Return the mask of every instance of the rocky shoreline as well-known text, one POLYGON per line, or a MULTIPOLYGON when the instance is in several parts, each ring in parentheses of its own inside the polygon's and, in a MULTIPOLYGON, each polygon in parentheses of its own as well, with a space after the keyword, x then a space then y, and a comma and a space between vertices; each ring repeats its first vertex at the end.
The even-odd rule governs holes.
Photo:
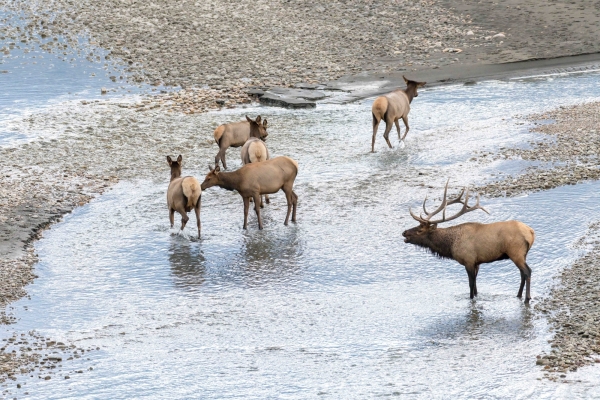
MULTIPOLYGON (((528 115, 528 119, 536 124, 533 131, 549 136, 543 140, 532 144, 530 149, 509 149, 501 154, 491 156, 495 158, 519 159, 546 163, 543 167, 531 167, 522 174, 481 186, 477 190, 489 197, 512 196, 600 179, 599 155, 600 151, 600 102, 563 107, 541 114, 528 115)), ((547 354, 539 355, 536 364, 543 367, 545 379, 568 381, 566 373, 577 371, 580 367, 600 363, 600 301, 598 289, 600 285, 600 223, 596 222, 590 225, 588 233, 580 239, 579 248, 586 247, 587 253, 561 272, 556 285, 548 296, 535 305, 536 310, 546 315, 554 335, 550 341, 551 351, 547 354)))
POLYGON ((537 365, 543 366, 546 378, 554 381, 567 378, 567 373, 576 371, 581 367, 600 363, 600 295, 598 290, 600 283, 600 221, 591 224, 586 235, 578 242, 578 247, 588 249, 587 254, 575 261, 572 266, 563 270, 558 278, 559 282, 551 291, 550 295, 535 306, 536 310, 546 314, 554 335, 550 343, 552 349, 549 353, 538 356, 537 365))
POLYGON ((600 102, 582 104, 568 107, 562 106, 557 109, 541 114, 528 115, 527 119, 535 124, 532 131, 548 136, 542 140, 531 144, 530 149, 508 149, 498 154, 483 153, 477 156, 494 159, 515 159, 540 162, 540 166, 529 167, 524 173, 514 176, 508 176, 500 181, 488 183, 476 188, 481 193, 489 197, 512 196, 524 193, 545 190, 565 185, 572 185, 589 180, 600 180, 600 170, 598 159, 600 152, 600 102), (550 123, 540 123, 540 121, 553 121, 550 123))

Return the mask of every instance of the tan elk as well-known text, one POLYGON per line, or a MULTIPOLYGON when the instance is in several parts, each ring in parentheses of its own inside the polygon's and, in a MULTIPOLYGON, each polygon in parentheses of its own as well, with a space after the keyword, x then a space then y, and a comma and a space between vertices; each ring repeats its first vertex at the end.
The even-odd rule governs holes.
POLYGON ((508 221, 485 224, 470 222, 446 228, 437 228, 438 223, 451 221, 466 213, 479 209, 487 212, 479 203, 479 194, 475 205, 469 207, 469 190, 467 190, 463 201, 464 188, 456 198, 447 200, 447 183, 444 192, 444 199, 439 207, 430 214, 426 209, 425 204, 427 197, 423 203, 423 209, 426 215, 416 216, 409 207, 410 215, 421 224, 417 227, 404 231, 405 242, 429 249, 434 254, 440 257, 454 259, 465 267, 469 278, 470 292, 470 299, 477 295, 476 279, 479 271, 480 264, 509 259, 520 269, 521 281, 517 297, 521 298, 524 286, 526 284, 525 304, 530 301, 530 285, 531 269, 526 262, 526 256, 534 242, 535 236, 534 230, 522 222, 516 221, 508 221), (462 208, 456 215, 446 218, 446 206, 456 203, 464 204, 462 208), (442 211, 442 218, 435 220, 430 219, 442 211))
POLYGON ((221 172, 219 166, 209 168, 210 170, 200 188, 204 190, 213 186, 218 186, 227 190, 235 190, 242 196, 244 203, 244 222, 243 229, 247 229, 247 222, 250 199, 253 199, 259 226, 259 230, 263 228, 260 212, 260 195, 265 194, 273 194, 282 189, 286 196, 288 209, 284 225, 288 225, 289 218, 293 206, 292 222, 296 221, 297 196, 293 190, 293 184, 298 172, 298 165, 296 161, 284 156, 280 156, 273 159, 257 163, 246 164, 236 171, 228 172, 221 172))
POLYGON ((214 130, 214 138, 219 147, 219 151, 215 158, 215 167, 219 165, 219 159, 221 162, 224 169, 227 169, 225 157, 226 150, 230 147, 238 147, 243 146, 250 137, 255 137, 264 141, 268 135, 267 132, 267 119, 263 120, 261 125, 261 116, 259 115, 254 121, 247 116, 245 121, 220 125, 214 130))
POLYGON ((167 202, 169 210, 170 225, 172 229, 174 225, 174 212, 177 211, 182 217, 181 231, 183 231, 189 219, 186 213, 194 209, 196 217, 198 233, 198 237, 200 237, 201 229, 200 213, 201 201, 201 186, 197 179, 191 176, 181 177, 182 165, 182 157, 180 154, 175 162, 167 155, 167 161, 171 169, 171 178, 167 193, 167 202))
MULTIPOLYGON (((270 158, 269 152, 264 142, 258 138, 252 137, 242 146, 241 153, 241 157, 243 165, 264 161, 270 158)), ((270 202, 268 195, 264 195, 266 203, 269 204, 270 202)), ((261 195, 261 200, 260 207, 263 208, 263 200, 261 195)))
POLYGON ((418 96, 417 88, 424 86, 427 82, 418 82, 410 80, 403 76, 404 81, 407 85, 406 89, 398 89, 392 92, 376 98, 372 106, 373 127, 372 146, 372 152, 374 152, 374 147, 379 123, 383 120, 386 125, 384 133, 384 138, 388 144, 389 148, 393 148, 389 140, 389 134, 392 128, 392 123, 396 126, 399 140, 404 140, 409 130, 408 115, 413 98, 418 96), (402 138, 400 133, 399 119, 403 120, 406 130, 402 138))

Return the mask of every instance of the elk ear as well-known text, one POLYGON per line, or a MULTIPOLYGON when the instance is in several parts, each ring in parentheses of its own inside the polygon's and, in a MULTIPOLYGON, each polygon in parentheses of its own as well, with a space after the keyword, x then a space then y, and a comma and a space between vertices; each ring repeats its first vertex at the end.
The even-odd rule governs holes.
POLYGON ((417 85, 417 87, 422 87, 427 83, 425 82, 418 82, 417 85))
POLYGON ((209 167, 209 171, 212 172, 213 171, 215 167, 210 164, 208 165, 209 167))
POLYGON ((220 171, 220 167, 218 165, 214 168, 214 172, 217 176, 220 171))
POLYGON ((403 77, 405 83, 408 84, 409 80, 403 75, 402 77, 403 77))
POLYGON ((267 120, 266 118, 263 122, 263 126, 266 130, 267 126, 267 120))
POLYGON ((253 122, 252 118, 251 120, 246 114, 246 120, 249 122, 253 122))
POLYGON ((177 162, 180 166, 182 162, 182 155, 179 155, 177 159, 177 162))
POLYGON ((255 121, 258 125, 259 124, 261 123, 261 117, 262 116, 258 115, 255 121))
POLYGON ((167 158, 167 163, 168 161, 169 166, 171 166, 173 161, 172 160, 170 156, 165 157, 167 158))

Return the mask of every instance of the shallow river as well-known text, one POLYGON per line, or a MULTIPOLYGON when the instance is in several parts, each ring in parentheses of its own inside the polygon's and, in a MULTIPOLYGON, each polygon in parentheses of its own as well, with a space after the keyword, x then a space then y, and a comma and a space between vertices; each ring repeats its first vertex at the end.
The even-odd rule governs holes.
MULTIPOLYGON (((300 171, 294 188, 299 197, 298 223, 285 227, 285 197, 276 193, 263 211, 264 231, 258 231, 255 214, 250 214, 249 230, 242 231, 243 209, 240 195, 213 187, 202 194, 202 240, 195 239, 193 223, 187 226, 187 237, 170 231, 165 201, 168 167, 148 179, 120 183, 106 194, 69 215, 45 233, 35 246, 41 260, 36 268, 39 278, 27 288, 30 297, 15 304, 17 324, 10 329, 31 330, 84 347, 100 347, 82 359, 63 362, 64 374, 72 379, 18 378, 31 398, 312 398, 360 398, 398 395, 404 398, 586 398, 600 396, 600 370, 591 366, 568 376, 581 382, 565 384, 539 380, 543 375, 534 358, 549 347, 546 318, 515 298, 521 276, 513 264, 505 261, 482 266, 478 281, 479 297, 471 302, 464 268, 451 260, 442 260, 403 242, 402 231, 415 225, 407 209, 418 206, 426 194, 436 203, 448 177, 454 191, 461 185, 479 183, 503 173, 513 173, 527 165, 523 162, 496 162, 483 167, 469 159, 479 150, 497 151, 502 146, 524 146, 537 139, 517 117, 559 105, 600 98, 600 74, 545 77, 422 90, 411 111, 411 129, 404 148, 398 147, 394 130, 391 135, 395 149, 388 150, 379 132, 375 154, 370 154, 370 100, 350 105, 322 105, 311 111, 293 111, 259 107, 193 116, 199 127, 259 113, 270 119, 268 142, 272 155, 288 155, 299 161, 300 171)), ((517 218, 535 229, 537 238, 527 260, 533 270, 532 287, 533 302, 547 294, 555 276, 581 253, 573 244, 586 231, 588 223, 600 219, 600 183, 588 183, 515 198, 482 199, 491 216, 476 211, 461 219, 488 222, 517 218)), ((227 151, 230 168, 240 165, 238 148, 227 151)), ((211 163, 217 145, 194 156, 211 163)), ((183 170, 201 178, 207 170, 187 170, 183 170)))

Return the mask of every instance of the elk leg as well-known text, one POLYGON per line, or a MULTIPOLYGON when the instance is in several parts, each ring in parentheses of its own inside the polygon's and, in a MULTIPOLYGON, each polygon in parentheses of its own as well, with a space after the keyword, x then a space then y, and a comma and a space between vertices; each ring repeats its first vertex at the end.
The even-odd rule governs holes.
POLYGON ((293 209, 292 218, 292 222, 296 222, 296 213, 298 196, 292 190, 293 200, 293 209))
POLYGON ((402 119, 405 125, 406 129, 405 133, 404 134, 401 139, 402 140, 404 140, 406 136, 409 131, 408 119, 407 116, 403 116, 402 119))
POLYGON ((474 297, 474 271, 472 271, 469 269, 471 268, 465 267, 468 275, 469 280, 470 294, 470 299, 473 299, 474 297))
POLYGON ((244 220, 243 229, 247 229, 247 223, 249 206, 250 198, 246 197, 243 198, 244 204, 244 220))
POLYGON ((520 269, 521 281, 519 289, 517 296, 518 298, 522 298, 522 294, 526 281, 526 277, 523 271, 521 270, 520 269))
POLYGON ((529 303, 530 298, 530 287, 531 269, 524 260, 516 260, 518 261, 512 260, 519 269, 521 274, 521 282, 519 290, 517 297, 521 298, 524 284, 526 288, 525 303, 529 303))
POLYGON ((181 231, 183 231, 189 219, 185 210, 178 210, 182 217, 181 227, 181 231))
POLYGON ((401 138, 401 132, 399 124, 399 120, 398 119, 394 121, 397 131, 398 137, 399 140, 403 140, 401 138))
POLYGON ((476 267, 475 265, 475 270, 473 280, 474 292, 474 296, 477 296, 478 294, 476 283, 477 276, 479 271, 479 265, 477 265, 476 267))
POLYGON ((530 292, 530 288, 531 272, 532 272, 530 267, 525 262, 525 267, 527 268, 526 287, 526 292, 525 303, 529 303, 530 299, 531 299, 530 292))
POLYGON ((201 230, 200 210, 200 199, 198 199, 195 209, 196 220, 197 224, 198 234, 198 238, 200 238, 201 230))
POLYGON ((169 208, 169 215, 170 223, 170 227, 173 228, 174 224, 174 214, 175 210, 171 208, 169 208))
POLYGON ((389 148, 393 148, 389 140, 389 133, 391 130, 393 125, 393 121, 387 121, 386 119, 386 127, 384 133, 384 138, 386 141, 389 147, 389 148))
POLYGON ((268 195, 263 196, 265 197, 265 200, 267 204, 270 204, 270 200, 268 195))
POLYGON ((259 226, 259 230, 262 230, 263 228, 260 212, 261 203, 260 194, 255 194, 254 196, 255 210, 257 217, 259 226))
POLYGON ((286 218, 283 225, 287 226, 289 221, 290 214, 292 210, 293 202, 293 191, 289 189, 285 190, 284 188, 285 196, 286 194, 287 206, 287 211, 286 218))
POLYGON ((260 208, 264 208, 263 196, 261 194, 260 199, 260 208))
POLYGON ((373 117, 373 127, 372 146, 372 151, 370 152, 374 152, 374 147, 376 138, 376 134, 378 129, 379 124, 381 121, 382 120, 376 121, 376 120, 374 116, 373 117))
POLYGON ((222 158, 222 153, 220 148, 216 156, 215 157, 215 169, 218 165, 219 167, 219 162, 222 158))

